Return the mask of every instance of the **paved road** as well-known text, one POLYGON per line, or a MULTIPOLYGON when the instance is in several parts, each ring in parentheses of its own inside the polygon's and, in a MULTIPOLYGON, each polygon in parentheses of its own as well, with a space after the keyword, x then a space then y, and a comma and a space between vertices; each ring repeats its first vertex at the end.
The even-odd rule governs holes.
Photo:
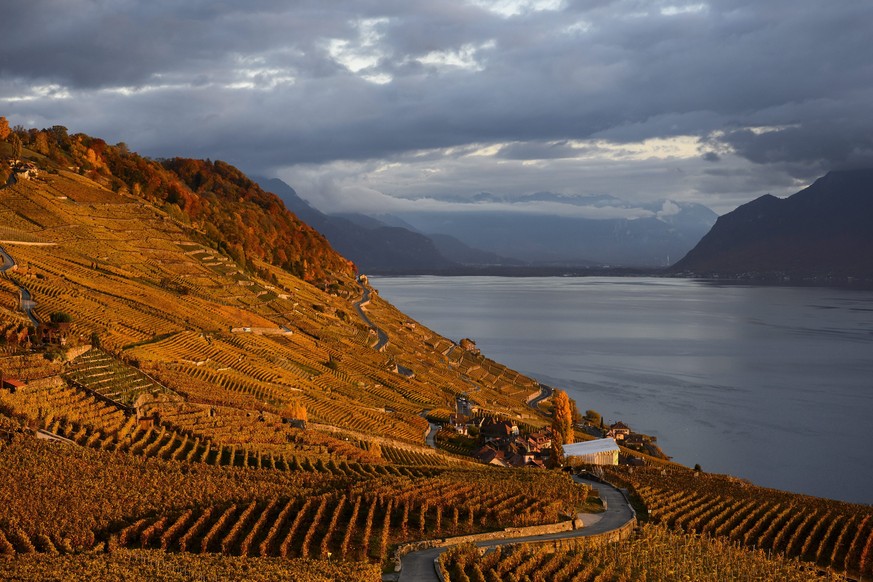
POLYGON ((359 282, 359 285, 363 292, 361 300, 355 303, 354 306, 360 317, 365 324, 376 332, 378 340, 374 347, 377 351, 381 351, 388 342, 388 336, 384 331, 373 323, 363 310, 362 305, 366 303, 370 300, 370 289, 359 282))
MULTIPOLYGON (((36 305, 27 289, 23 287, 19 286, 22 298, 21 305, 21 309, 28 315, 34 326, 38 326, 40 322, 33 312, 36 305)), ((5 272, 15 266, 15 260, 0 246, 0 273, 5 272)))
POLYGON ((0 248, 0 266, 0 272, 4 272, 8 270, 14 266, 15 262, 13 258, 1 247, 0 248))
MULTIPOLYGON (((475 543, 479 547, 494 547, 511 543, 542 542, 559 539, 590 536, 604 533, 617 529, 633 519, 634 514, 621 492, 609 485, 574 477, 578 483, 589 485, 598 490, 607 507, 604 513, 591 516, 595 518, 590 525, 577 530, 552 534, 481 542, 475 543)), ((434 560, 447 548, 432 548, 409 554, 402 558, 402 569, 399 582, 439 582, 434 567, 434 560)), ((586 514, 582 514, 584 524, 586 514)))
POLYGON ((36 306, 36 302, 32 298, 29 292, 26 288, 19 286, 22 298, 21 303, 21 308, 28 316, 34 325, 34 326, 38 326, 40 322, 33 312, 33 310, 36 306))
POLYGON ((541 384, 540 387, 541 394, 533 399, 528 403, 530 407, 534 409, 538 409, 539 403, 552 396, 553 390, 551 387, 543 384, 541 384))
POLYGON ((437 446, 435 442, 435 437, 437 433, 441 429, 440 425, 429 423, 429 431, 426 436, 426 445, 434 449, 437 449, 437 446))
MULTIPOLYGON (((437 432, 441 429, 440 425, 429 422, 429 429, 425 436, 426 444, 433 449, 437 449, 435 441, 435 436, 437 432)), ((425 409, 418 415, 426 419, 427 415, 430 411, 430 409, 425 409)))

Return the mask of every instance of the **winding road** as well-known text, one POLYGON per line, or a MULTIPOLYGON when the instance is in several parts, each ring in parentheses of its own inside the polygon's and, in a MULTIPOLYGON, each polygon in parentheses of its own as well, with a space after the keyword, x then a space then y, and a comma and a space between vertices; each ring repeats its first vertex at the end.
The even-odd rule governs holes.
POLYGON ((359 281, 358 283, 363 292, 360 300, 354 303, 355 308, 363 322, 369 327, 376 332, 378 340, 374 347, 377 351, 382 351, 389 341, 387 334, 380 328, 373 323, 363 310, 363 306, 370 301, 371 290, 359 281))
POLYGON ((0 263, 0 272, 5 272, 11 268, 15 266, 15 262, 13 258, 0 246, 0 260, 2 260, 2 263, 0 263))
POLYGON ((425 439, 427 446, 437 450, 437 446, 435 441, 435 437, 441 428, 440 425, 435 424, 429 422, 429 429, 426 435, 425 439))
MULTIPOLYGON (((602 514, 582 514, 582 519, 585 526, 577 530, 551 534, 477 542, 475 546, 487 548, 510 544, 547 542, 553 540, 580 537, 586 537, 610 532, 624 526, 634 518, 634 512, 621 492, 610 485, 573 476, 575 481, 597 489, 606 507, 602 514)), ((438 547, 411 553, 402 558, 402 568, 398 582, 439 582, 434 562, 447 547, 438 547)))
POLYGON ((21 309, 30 319, 34 326, 38 326, 40 322, 33 312, 33 310, 36 306, 36 302, 32 298, 29 291, 26 288, 19 286, 19 290, 21 294, 21 309))
POLYGON ((532 399, 528 404, 533 409, 537 410, 539 403, 551 397, 553 393, 553 388, 544 384, 540 384, 540 395, 532 399))
MULTIPOLYGON (((19 290, 21 294, 21 308, 35 326, 39 325, 39 319, 34 315, 33 310, 37 304, 33 301, 30 293, 26 288, 19 286, 19 290)), ((2 259, 2 263, 0 263, 0 273, 4 273, 15 266, 15 260, 0 246, 0 259, 2 259)))

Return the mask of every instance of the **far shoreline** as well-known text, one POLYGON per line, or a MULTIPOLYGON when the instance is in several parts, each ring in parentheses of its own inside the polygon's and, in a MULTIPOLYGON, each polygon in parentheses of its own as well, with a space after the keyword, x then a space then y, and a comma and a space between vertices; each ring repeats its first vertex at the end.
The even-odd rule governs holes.
POLYGON ((873 290, 873 277, 824 274, 758 273, 725 274, 709 272, 697 273, 672 271, 666 268, 559 266, 471 266, 445 269, 371 269, 366 271, 366 276, 385 277, 415 277, 422 276, 447 277, 555 278, 613 277, 618 278, 655 278, 691 280, 711 284, 790 287, 831 287, 844 289, 873 290))

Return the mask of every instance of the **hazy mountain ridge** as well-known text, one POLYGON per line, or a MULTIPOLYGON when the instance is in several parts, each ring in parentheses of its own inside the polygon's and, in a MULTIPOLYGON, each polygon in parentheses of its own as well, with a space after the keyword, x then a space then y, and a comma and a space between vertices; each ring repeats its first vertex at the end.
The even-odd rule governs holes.
POLYGON ((324 235, 339 252, 353 261, 364 272, 386 272, 417 270, 442 270, 456 265, 443 256, 428 237, 404 228, 386 225, 376 219, 358 215, 354 221, 342 216, 326 214, 315 208, 297 194, 293 187, 278 179, 256 177, 257 182, 281 198, 289 208, 314 228, 324 235))
POLYGON ((459 239, 450 235, 438 233, 420 233, 415 227, 399 217, 389 214, 369 215, 358 213, 341 213, 334 216, 347 219, 369 229, 374 229, 388 227, 400 228, 425 236, 432 241, 439 253, 448 260, 459 266, 520 266, 526 263, 517 259, 508 258, 469 246, 459 239))
POLYGON ((572 196, 547 192, 537 192, 514 199, 482 191, 471 199, 455 200, 457 211, 396 211, 390 214, 325 213, 312 206, 281 180, 259 178, 260 183, 280 195, 289 207, 320 231, 346 256, 367 272, 447 272, 462 266, 595 266, 664 267, 687 253, 714 224, 717 215, 706 206, 663 199, 641 204, 630 203, 611 195, 572 196))
MULTIPOLYGON (((656 267, 666 266, 692 248, 715 222, 716 214, 703 205, 658 201, 642 206, 634 206, 612 197, 597 197, 598 206, 562 204, 569 210, 564 215, 479 209, 474 212, 438 212, 398 213, 399 217, 423 232, 447 234, 472 247, 501 256, 520 260, 529 264, 600 265, 656 267), (590 209, 606 209, 607 217, 593 218, 574 214, 573 208, 590 209), (617 212, 627 214, 628 218, 611 217, 617 212)), ((558 197, 539 194, 535 198, 556 201, 558 197)))
POLYGON ((873 276, 873 184, 873 168, 830 172, 807 188, 785 199, 765 195, 719 218, 712 230, 681 260, 673 267, 673 271, 736 276, 869 277, 873 276))

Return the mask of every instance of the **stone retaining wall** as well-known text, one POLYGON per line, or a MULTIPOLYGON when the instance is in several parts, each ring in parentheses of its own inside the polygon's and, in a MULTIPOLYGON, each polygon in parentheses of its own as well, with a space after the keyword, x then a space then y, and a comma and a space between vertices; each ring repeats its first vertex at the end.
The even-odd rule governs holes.
POLYGON ((545 525, 507 528, 500 531, 429 540, 425 540, 399 546, 392 557, 395 564, 395 572, 400 572, 402 557, 412 552, 437 547, 449 547, 470 542, 491 541, 565 532, 577 529, 577 520, 573 520, 545 525))
MULTIPOLYGON (((547 546, 555 551, 562 550, 572 550, 590 545, 598 546, 620 541, 629 538, 637 527, 637 521, 635 516, 626 524, 614 530, 600 534, 534 542, 507 543, 505 547, 514 548, 538 547, 547 546)), ((446 554, 442 554, 435 562, 435 570, 441 582, 445 581, 445 569, 441 558, 446 554)), ((487 548, 479 548, 479 553, 484 553, 487 548)))

